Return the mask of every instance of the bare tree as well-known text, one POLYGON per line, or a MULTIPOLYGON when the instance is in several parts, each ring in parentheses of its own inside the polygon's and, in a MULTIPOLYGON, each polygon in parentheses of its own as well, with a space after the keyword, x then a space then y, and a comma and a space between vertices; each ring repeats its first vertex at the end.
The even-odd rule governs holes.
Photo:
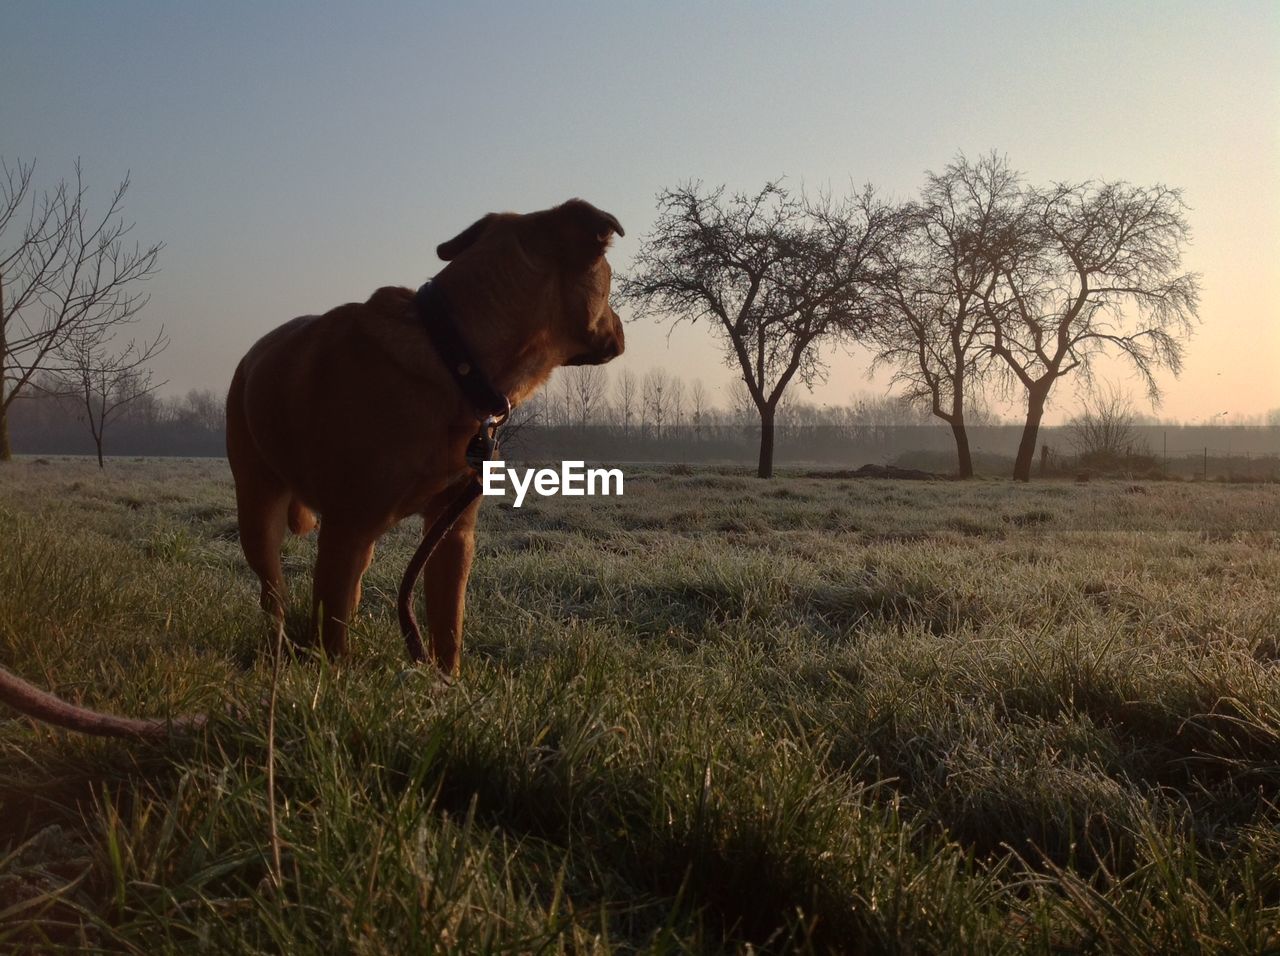
POLYGON ((1081 412, 1068 422, 1070 442, 1084 464, 1113 464, 1136 453, 1145 454, 1149 450, 1140 439, 1136 426, 1137 422, 1130 397, 1113 385, 1099 390, 1084 400, 1081 412))
POLYGON ((581 428, 585 428, 599 413, 599 409, 607 394, 608 374, 604 366, 598 365, 569 366, 564 370, 566 377, 566 385, 573 414, 581 428))
POLYGON ((616 400, 623 429, 624 436, 629 435, 632 424, 635 417, 640 397, 640 390, 635 374, 629 369, 623 369, 619 374, 615 390, 616 400))
POLYGON ((498 458, 503 458, 515 450, 523 448, 529 435, 535 432, 540 426, 545 425, 548 402, 546 390, 539 390, 527 399, 514 407, 508 419, 503 425, 500 432, 498 458))
POLYGON ((1181 254, 1190 234, 1181 191, 1164 186, 1138 187, 1123 182, 1088 182, 1026 191, 1024 210, 1013 240, 999 251, 1000 281, 986 301, 992 337, 991 351, 1002 360, 1008 383, 1020 383, 1027 392, 1027 415, 1014 469, 1015 479, 1029 480, 1040 422, 1052 387, 1062 377, 1074 371, 1090 382, 1093 359, 1107 350, 1117 352, 1133 366, 1144 381, 1153 404, 1160 398, 1154 372, 1165 366, 1178 375, 1182 364, 1183 340, 1189 336, 1198 317, 1199 276, 1181 270, 1181 254))
POLYGON ((704 385, 701 379, 694 379, 690 389, 691 413, 695 437, 700 439, 703 427, 707 424, 708 396, 704 385))
POLYGON ((672 424, 678 431, 683 425, 686 411, 685 402, 685 388, 683 380, 677 376, 672 376, 669 391, 669 398, 670 420, 672 424))
POLYGON ((208 389, 191 389, 180 399, 174 403, 174 414, 177 419, 192 427, 211 432, 220 432, 225 429, 226 419, 226 397, 208 389))
MULTIPOLYGON (((146 429, 151 429, 156 427, 164 421, 167 413, 167 404, 154 391, 141 396, 135 401, 131 403, 125 416, 128 420, 146 429)), ((225 408, 221 411, 220 416, 224 424, 225 416, 225 408)), ((219 424, 220 432, 223 424, 219 424)))
POLYGON ((572 367, 562 367, 555 370, 544 391, 546 398, 544 423, 548 426, 553 427, 571 425, 575 419, 574 413, 575 399, 574 389, 568 374, 572 367))
POLYGON ((660 193, 658 219, 636 258, 634 271, 621 282, 621 296, 635 305, 639 313, 671 317, 676 322, 709 322, 719 337, 728 366, 738 368, 761 423, 758 475, 772 476, 776 409, 787 387, 796 379, 811 387, 826 374, 819 350, 823 344, 856 338, 870 322, 870 289, 878 279, 881 253, 894 234, 895 213, 875 198, 870 188, 850 199, 794 197, 779 183, 773 181, 754 194, 726 195, 723 187, 707 192, 697 183, 660 193))
POLYGON ((880 395, 866 392, 852 394, 848 405, 841 409, 848 422, 855 425, 870 425, 892 427, 920 426, 928 423, 932 412, 901 394, 893 393, 880 395))
POLYGON ((152 341, 143 343, 131 342, 121 351, 111 351, 110 335, 103 335, 103 330, 82 325, 58 349, 58 359, 61 370, 58 374, 59 390, 76 398, 94 440, 99 468, 104 468, 104 441, 106 428, 132 404, 154 392, 163 383, 153 382, 152 373, 146 365, 168 345, 162 329, 152 341))
POLYGON ((77 162, 73 181, 61 180, 53 190, 37 194, 33 187, 34 164, 18 162, 15 168, 0 162, 0 460, 9 460, 8 413, 13 401, 23 393, 38 370, 67 371, 58 365, 61 352, 77 335, 103 342, 109 331, 132 317, 146 304, 147 298, 136 286, 156 273, 161 244, 128 246, 124 240, 133 227, 120 217, 130 182, 128 175, 116 188, 102 215, 92 215, 87 205, 88 190, 77 162))
POLYGON ((749 425, 753 419, 758 419, 758 415, 753 398, 746 384, 741 378, 731 380, 727 388, 727 407, 726 412, 731 423, 735 425, 749 425))
POLYGON ((644 377, 642 387, 642 406, 645 425, 652 423, 655 436, 661 436, 664 422, 669 418, 671 379, 665 369, 658 368, 649 370, 644 377))
POLYGON ((990 368, 985 301, 990 299, 999 277, 999 263, 1019 211, 1021 192, 1020 178, 1003 157, 991 152, 973 163, 961 155, 940 174, 929 173, 919 202, 907 207, 903 236, 883 291, 884 309, 873 330, 877 365, 887 364, 895 368, 893 383, 902 387, 907 400, 921 404, 950 426, 956 446, 958 477, 972 478, 973 467, 966 424, 966 406, 980 390, 990 368))

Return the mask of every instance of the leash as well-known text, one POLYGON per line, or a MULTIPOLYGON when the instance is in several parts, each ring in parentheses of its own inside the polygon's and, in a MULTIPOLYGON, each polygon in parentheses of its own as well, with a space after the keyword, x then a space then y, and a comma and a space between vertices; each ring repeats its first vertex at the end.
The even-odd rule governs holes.
POLYGON ((419 289, 414 298, 414 305, 433 344, 460 390, 476 410, 482 411, 477 432, 468 443, 464 458, 472 473, 458 483, 459 490, 425 535, 409 561, 401 580, 397 600, 398 620, 410 660, 415 663, 426 662, 427 656, 413 607, 413 592, 425 566, 439 544, 463 514, 482 495, 482 485, 478 476, 485 462, 492 459, 498 448, 498 432, 510 415, 511 405, 506 395, 494 388, 472 359, 450 316, 448 305, 441 292, 428 282, 419 289))
POLYGON ((467 462, 472 470, 471 474, 460 482, 462 487, 445 510, 435 521, 416 549, 406 568, 398 590, 397 608, 400 627, 410 659, 415 663, 424 662, 427 658, 418 623, 413 608, 413 591, 426 564, 439 544, 462 515, 482 495, 482 485, 477 473, 485 461, 490 460, 498 447, 498 431, 506 416, 500 419, 495 416, 487 417, 471 440, 467 450, 467 462))

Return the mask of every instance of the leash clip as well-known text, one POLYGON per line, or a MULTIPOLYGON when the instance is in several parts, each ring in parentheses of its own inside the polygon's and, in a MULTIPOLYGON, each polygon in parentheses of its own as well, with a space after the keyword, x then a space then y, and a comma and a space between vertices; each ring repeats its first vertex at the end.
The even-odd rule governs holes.
POLYGON ((481 423, 477 432, 468 443, 465 456, 468 466, 476 471, 480 471, 486 461, 492 460, 499 446, 498 436, 500 428, 509 418, 511 411, 509 398, 506 402, 506 408, 500 416, 489 415, 481 423))

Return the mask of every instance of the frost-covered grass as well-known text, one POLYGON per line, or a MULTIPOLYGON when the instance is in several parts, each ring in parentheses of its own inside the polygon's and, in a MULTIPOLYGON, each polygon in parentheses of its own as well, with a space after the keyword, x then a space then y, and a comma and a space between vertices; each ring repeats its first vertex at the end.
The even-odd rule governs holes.
MULTIPOLYGON (((419 528, 406 525, 385 539, 368 577, 350 659, 337 667, 304 655, 282 666, 274 757, 283 885, 272 885, 266 776, 269 658, 255 587, 238 551, 232 489, 224 462, 39 463, 22 459, 0 468, 0 661, 69 697, 130 715, 214 711, 206 734, 160 746, 89 740, 0 716, 0 948, 244 952, 983 951, 1256 952, 1280 946, 1280 489, 1275 486, 893 482, 787 476, 768 482, 716 470, 630 471, 623 499, 544 499, 518 510, 486 502, 471 587, 462 680, 451 688, 406 667, 391 602, 419 528)), ((289 627, 302 632, 314 539, 293 539, 286 550, 295 589, 289 627)))

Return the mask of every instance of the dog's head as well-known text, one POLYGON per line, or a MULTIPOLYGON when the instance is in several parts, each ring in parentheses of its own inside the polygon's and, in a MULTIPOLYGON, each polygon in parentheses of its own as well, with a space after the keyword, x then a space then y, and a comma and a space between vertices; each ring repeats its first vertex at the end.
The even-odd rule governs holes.
POLYGON ((537 318, 560 365, 603 364, 622 354, 625 344, 621 321, 609 303, 612 271, 605 255, 613 234, 625 235, 617 218, 580 199, 573 199, 551 209, 524 215, 505 213, 488 214, 436 249, 441 259, 461 263, 471 258, 484 262, 515 262, 543 279, 550 298, 541 300, 537 318))

